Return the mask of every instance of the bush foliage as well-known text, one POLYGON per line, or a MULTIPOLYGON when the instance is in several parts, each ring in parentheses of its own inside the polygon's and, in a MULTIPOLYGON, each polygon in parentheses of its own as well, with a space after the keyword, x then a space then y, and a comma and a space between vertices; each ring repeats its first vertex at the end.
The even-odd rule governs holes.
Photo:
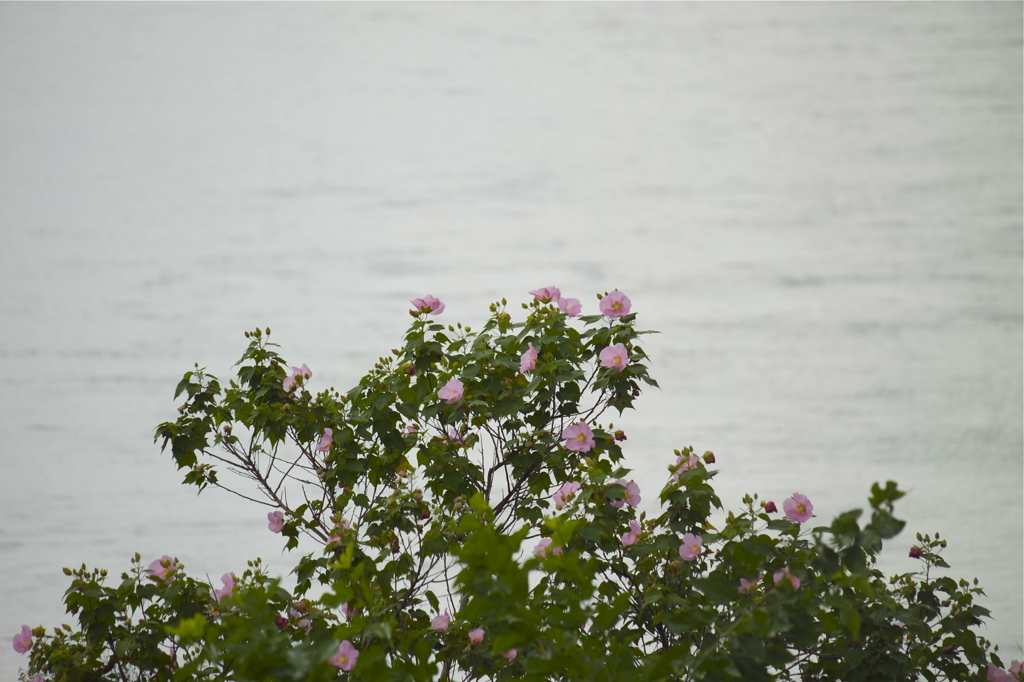
POLYGON ((404 345, 379 360, 351 391, 316 390, 309 367, 288 367, 266 330, 246 333, 249 343, 227 385, 198 366, 185 374, 174 395, 186 397, 176 420, 158 425, 155 435, 190 485, 228 489, 266 508, 268 525, 295 557, 295 589, 287 589, 256 560, 213 585, 190 576, 175 558, 135 559, 117 581, 102 570, 64 569, 73 578, 64 600, 78 627, 23 629, 14 646, 29 655, 25 680, 403 680, 959 680, 1018 679, 1020 663, 1009 672, 976 628, 989 613, 976 602, 978 584, 939 575, 945 540, 920 534, 910 554, 920 560, 920 571, 885 577, 875 563, 884 543, 903 529, 892 508, 903 494, 892 481, 871 487, 867 511, 850 510, 823 526, 812 523, 812 502, 798 493, 780 505, 747 495, 740 509, 725 512, 713 486, 715 455, 681 448, 669 459, 657 513, 640 512, 640 492, 623 461, 626 436, 608 421, 633 406, 645 386, 655 386, 629 299, 618 290, 599 297, 601 314, 580 315, 580 303, 552 287, 532 292, 523 321, 514 321, 503 299, 480 330, 437 322, 445 306, 432 297, 416 299, 404 345))

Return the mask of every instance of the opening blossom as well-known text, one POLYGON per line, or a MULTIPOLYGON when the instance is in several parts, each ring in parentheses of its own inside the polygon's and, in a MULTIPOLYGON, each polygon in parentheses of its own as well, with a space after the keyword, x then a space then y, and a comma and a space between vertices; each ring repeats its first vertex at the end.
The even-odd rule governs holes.
POLYGON ((624 344, 620 343, 607 347, 600 352, 599 357, 601 366, 605 368, 616 369, 623 371, 628 362, 628 353, 624 344))
POLYGON ((701 537, 687 532, 682 538, 683 542, 679 549, 680 556, 687 561, 694 561, 702 551, 702 546, 703 542, 701 537))
MULTIPOLYGON (((548 554, 548 549, 552 543, 552 538, 543 538, 538 542, 533 551, 534 556, 540 558, 547 558, 548 554)), ((551 549, 551 555, 562 555, 562 547, 556 547, 551 549)))
POLYGON ((616 508, 621 508, 627 503, 631 506, 635 507, 640 503, 641 499, 639 488, 637 484, 633 481, 628 482, 623 479, 619 479, 614 482, 625 487, 625 499, 613 500, 609 503, 616 508))
POLYGON ((614 319, 629 314, 631 306, 631 300, 620 291, 616 290, 600 298, 599 307, 602 313, 608 317, 614 319))
POLYGON ((150 578, 158 582, 165 582, 169 583, 173 581, 173 574, 179 567, 175 560, 168 556, 164 555, 150 564, 147 568, 147 572, 150 574, 150 578))
POLYGON ((434 617, 431 622, 431 627, 437 632, 444 632, 448 629, 451 619, 449 612, 446 609, 445 612, 434 617))
POLYGON ((451 378, 438 392, 438 397, 449 404, 455 403, 462 399, 464 394, 464 387, 461 381, 457 378, 451 378))
POLYGON ((268 512, 267 519, 268 517, 268 526, 269 530, 275 533, 281 533, 284 523, 284 517, 283 512, 279 511, 268 512))
POLYGON ((306 380, 310 379, 312 377, 312 373, 309 367, 305 363, 300 367, 291 367, 292 372, 290 376, 286 377, 283 383, 283 387, 285 391, 290 392, 299 384, 300 378, 306 380))
POLYGON ((620 536, 623 547, 634 545, 638 540, 638 538, 642 531, 640 524, 635 520, 630 520, 630 530, 620 536))
POLYGON ((13 639, 13 647, 16 652, 20 654, 23 654, 29 651, 33 645, 31 628, 27 625, 23 625, 20 633, 16 634, 13 639))
POLYGON ((485 634, 484 630, 480 628, 468 632, 470 641, 473 644, 478 644, 482 642, 484 638, 485 634))
POLYGON ((786 516, 790 521, 801 523, 810 519, 813 511, 813 506, 807 497, 799 493, 795 493, 792 497, 786 499, 783 503, 783 509, 786 516))
POLYGON ((679 455, 673 468, 675 469, 672 474, 674 480, 678 481, 680 474, 686 471, 693 470, 697 468, 699 461, 696 455, 691 454, 686 460, 686 455, 679 455))
POLYGON ((788 581, 794 590, 799 590, 801 582, 798 577, 791 575, 788 566, 786 566, 780 571, 775 573, 773 577, 774 582, 777 586, 784 580, 788 581))
POLYGON ((464 445, 466 442, 465 437, 453 426, 449 426, 446 433, 446 438, 448 441, 458 443, 464 445))
POLYGON ((562 298, 558 300, 559 309, 570 317, 578 317, 581 315, 582 307, 581 303, 578 299, 572 298, 562 298))
POLYGON ((528 350, 521 356, 520 367, 520 373, 526 373, 535 370, 538 357, 538 352, 531 343, 528 344, 528 350))
POLYGON ((739 582, 738 592, 741 594, 748 595, 752 593, 756 590, 760 578, 751 581, 741 578, 739 582))
POLYGON ((223 587, 219 589, 211 589, 211 596, 215 602, 220 602, 225 598, 229 596, 234 592, 235 584, 235 577, 234 573, 227 573, 221 576, 223 587))
POLYGON ((561 298, 561 293, 558 287, 551 286, 542 288, 529 292, 537 300, 543 303, 548 303, 553 301, 558 302, 561 298))
POLYGON ((1024 663, 1017 661, 1013 661, 1008 672, 1001 669, 990 663, 987 668, 986 675, 986 679, 990 682, 1015 682, 1024 678, 1024 663))
POLYGON ((344 640, 339 645, 335 653, 329 660, 330 663, 344 671, 350 671, 355 667, 359 652, 352 644, 349 640, 344 640))
POLYGON ((586 452, 592 449, 595 445, 593 434, 590 426, 585 422, 580 422, 566 427, 561 434, 561 439, 567 441, 565 446, 569 451, 586 452))
POLYGON ((580 488, 580 483, 576 481, 570 481, 563 484, 554 494, 552 498, 557 509, 562 509, 580 488))
POLYGON ((413 299, 411 302, 414 314, 426 313, 434 315, 438 315, 445 310, 445 304, 431 295, 420 298, 413 299))
POLYGON ((333 441, 333 430, 327 426, 324 431, 319 443, 316 447, 316 450, 322 452, 328 452, 333 441))

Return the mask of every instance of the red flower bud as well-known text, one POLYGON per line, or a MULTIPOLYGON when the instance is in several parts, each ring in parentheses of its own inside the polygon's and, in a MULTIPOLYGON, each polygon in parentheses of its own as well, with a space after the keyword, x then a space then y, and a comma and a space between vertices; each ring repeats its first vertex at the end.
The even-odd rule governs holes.
POLYGON ((777 509, 776 504, 772 501, 768 501, 763 508, 766 513, 776 513, 777 509))
POLYGON ((917 546, 912 546, 909 552, 909 557, 917 559, 921 557, 923 551, 917 546))
POLYGON ((714 453, 710 451, 706 451, 703 455, 703 459, 705 463, 710 464, 714 464, 716 461, 714 453))

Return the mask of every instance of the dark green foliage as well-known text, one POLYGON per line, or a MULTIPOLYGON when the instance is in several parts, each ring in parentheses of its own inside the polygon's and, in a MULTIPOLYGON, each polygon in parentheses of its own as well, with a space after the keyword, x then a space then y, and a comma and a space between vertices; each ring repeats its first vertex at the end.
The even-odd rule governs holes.
POLYGON ((875 565, 883 543, 903 530, 892 505, 903 495, 892 482, 872 487, 867 514, 855 509, 813 529, 767 511, 755 495, 711 525, 722 505, 713 488, 712 452, 699 457, 687 446, 668 458, 659 514, 651 518, 626 501, 623 437, 607 419, 632 407, 643 386, 653 386, 634 316, 569 318, 553 304, 530 302, 525 322, 514 322, 501 301, 479 333, 417 313, 401 347, 382 357, 354 388, 343 394, 329 388, 313 394, 311 378, 285 385, 293 373, 268 340, 269 330, 249 332, 249 345, 226 386, 198 367, 185 374, 174 395, 184 397, 177 420, 157 426, 156 438, 171 454, 188 485, 229 488, 284 514, 281 535, 286 548, 307 547, 294 568, 298 586, 290 594, 252 562, 229 594, 218 597, 178 565, 165 580, 150 575, 137 557, 115 587, 103 571, 76 570, 64 601, 79 627, 36 632, 27 672, 55 680, 312 680, 346 677, 367 680, 983 680, 991 652, 976 630, 988 613, 974 602, 981 589, 931 572, 944 564, 939 537, 918 536, 922 572, 885 578, 875 565), (594 446, 570 449, 561 432, 582 421, 592 429, 594 446), (600 351, 621 342, 630 358, 623 370, 601 367, 600 351), (341 671, 330 660, 344 640, 360 651, 353 671, 341 671), (454 377, 465 387, 461 399, 446 403, 437 391, 454 377), (679 549, 689 533, 702 541, 700 553, 687 560, 679 549), (538 353, 534 370, 521 373, 519 363, 531 343, 538 353), (454 618, 444 632, 432 627, 432 619, 447 610, 454 618), (579 488, 556 506, 552 494, 571 482, 579 488), (485 638, 472 644, 469 633, 480 628, 485 638))

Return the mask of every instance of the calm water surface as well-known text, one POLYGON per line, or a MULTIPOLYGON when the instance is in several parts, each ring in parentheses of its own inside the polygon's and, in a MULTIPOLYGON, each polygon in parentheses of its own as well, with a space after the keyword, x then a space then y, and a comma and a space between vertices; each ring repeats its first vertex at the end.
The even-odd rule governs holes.
MULTIPOLYGON (((529 289, 554 284, 595 311, 593 293, 618 288, 630 295, 643 326, 664 331, 647 345, 662 390, 648 393, 627 419, 628 457, 650 502, 678 446, 717 452, 721 497, 734 507, 746 490, 779 500, 798 490, 810 496, 821 519, 863 503, 872 482, 894 479, 910 492, 897 508, 909 528, 888 547, 886 569, 913 570, 906 553, 915 531, 944 533, 953 576, 980 577, 995 617, 984 632, 1012 656, 1024 638, 1024 502, 1022 498, 1022 5, 1018 3, 824 4, 572 4, 59 5, 0 4, 0 507, 0 633, 7 643, 22 623, 63 623, 61 567, 83 562, 123 571, 131 555, 176 555, 196 574, 218 576, 262 555, 276 572, 288 569, 262 511, 224 494, 193 495, 151 441, 154 424, 174 417, 173 386, 194 361, 223 376, 244 349, 243 330, 270 325, 287 359, 313 367, 316 386, 346 388, 401 338, 409 299, 431 293, 448 303, 445 319, 478 322, 495 299, 526 300, 529 289)), ((23 658, 0 646, 0 677, 11 680, 23 658)))

